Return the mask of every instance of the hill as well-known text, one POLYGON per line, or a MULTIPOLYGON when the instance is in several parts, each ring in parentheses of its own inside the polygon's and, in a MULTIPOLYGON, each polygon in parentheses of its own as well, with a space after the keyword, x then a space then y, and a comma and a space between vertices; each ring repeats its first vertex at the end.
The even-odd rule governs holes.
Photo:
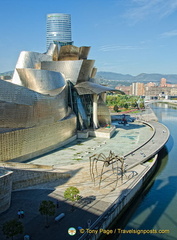
POLYGON ((0 73, 0 76, 11 76, 12 78, 14 71, 10 71, 6 72, 0 73))
POLYGON ((177 84, 177 74, 164 74, 154 73, 150 74, 142 73, 136 76, 135 76, 128 74, 123 74, 111 72, 98 72, 96 76, 98 82, 101 84, 110 85, 108 86, 114 87, 118 85, 130 85, 134 82, 141 82, 145 83, 150 82, 154 82, 159 83, 161 78, 165 78, 167 79, 167 83, 176 84, 177 84))

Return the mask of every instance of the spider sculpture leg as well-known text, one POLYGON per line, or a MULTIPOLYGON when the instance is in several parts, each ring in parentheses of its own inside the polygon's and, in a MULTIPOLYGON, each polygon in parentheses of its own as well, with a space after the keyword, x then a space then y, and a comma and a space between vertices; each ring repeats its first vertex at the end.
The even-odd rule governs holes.
POLYGON ((90 163, 90 174, 92 181, 93 179, 93 168, 94 162, 94 158, 96 154, 94 154, 94 155, 89 157, 90 163))
POLYGON ((112 163, 112 169, 114 175, 114 160, 112 163))
POLYGON ((106 163, 107 162, 104 162, 102 168, 100 176, 99 187, 100 189, 102 178, 104 167, 106 163))
POLYGON ((117 176, 115 188, 116 189, 118 182, 118 159, 116 162, 117 168, 116 166, 117 172, 117 176))
POLYGON ((95 168, 97 176, 98 176, 97 163, 99 161, 99 157, 98 157, 95 164, 95 168))
POLYGON ((92 157, 89 157, 90 167, 90 175, 92 180, 93 180, 92 169, 92 157))
POLYGON ((97 164, 98 158, 95 157, 93 160, 92 168, 92 172, 94 184, 95 186, 95 177, 96 179, 94 172, 94 165, 97 164))
POLYGON ((98 156, 97 160, 98 158, 98 160, 95 165, 95 169, 98 177, 98 175, 97 162, 99 161, 103 161, 103 163, 106 159, 106 156, 102 153, 101 152, 98 156))
POLYGON ((123 182, 124 168, 124 164, 122 160, 121 162, 121 182, 123 182))

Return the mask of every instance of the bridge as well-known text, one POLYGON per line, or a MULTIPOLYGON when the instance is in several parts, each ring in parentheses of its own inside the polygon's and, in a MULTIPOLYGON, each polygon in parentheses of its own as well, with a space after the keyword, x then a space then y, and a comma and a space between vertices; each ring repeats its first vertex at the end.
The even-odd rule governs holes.
POLYGON ((166 99, 162 100, 158 99, 160 100, 156 99, 158 100, 147 100, 145 101, 145 105, 149 105, 153 103, 164 103, 177 104, 177 100, 172 100, 166 99))

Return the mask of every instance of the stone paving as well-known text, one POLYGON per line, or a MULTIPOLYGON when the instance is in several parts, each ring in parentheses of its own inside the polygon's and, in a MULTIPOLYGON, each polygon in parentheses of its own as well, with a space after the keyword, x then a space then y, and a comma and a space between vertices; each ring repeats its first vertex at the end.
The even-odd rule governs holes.
POLYGON ((111 149, 116 154, 121 156, 137 148, 147 141, 151 137, 153 133, 151 129, 143 124, 139 122, 129 123, 129 126, 117 125, 116 131, 111 139, 99 138, 90 137, 87 139, 78 139, 71 143, 63 147, 59 148, 59 150, 41 157, 35 159, 27 162, 30 163, 37 164, 52 165, 58 168, 62 166, 70 165, 74 165, 80 163, 84 163, 88 161, 90 156, 94 154, 104 153, 107 157, 111 149))
MULTIPOLYGON (((80 226, 84 228, 88 228, 88 219, 92 223, 109 207, 111 203, 121 195, 124 190, 128 188, 140 173, 145 170, 149 163, 139 164, 146 158, 158 149, 162 141, 163 136, 167 136, 167 132, 162 131, 161 127, 158 123, 152 122, 158 131, 154 143, 152 140, 154 133, 150 127, 146 126, 140 122, 134 122, 127 126, 119 125, 112 139, 90 138, 86 140, 77 139, 74 143, 39 158, 34 159, 28 163, 53 165, 55 171, 64 171, 72 170, 72 177, 65 181, 60 180, 27 188, 22 191, 15 191, 12 195, 12 204, 9 210, 2 214, 0 220, 0 225, 8 219, 17 218, 17 210, 22 208, 25 212, 25 218, 20 220, 24 223, 25 229, 24 234, 13 239, 22 240, 25 233, 30 235, 32 240, 65 240, 70 239, 77 240, 80 236, 79 230, 75 236, 69 236, 67 231, 69 227, 76 227, 80 226), (129 169, 121 182, 120 176, 116 187, 117 176, 112 172, 111 168, 106 169, 100 188, 99 187, 100 176, 95 179, 95 187, 90 177, 89 164, 89 156, 102 152, 107 156, 110 150, 121 156, 131 152, 138 148, 139 150, 126 157, 126 159, 129 169), (65 216, 59 223, 54 223, 54 217, 50 217, 50 227, 45 229, 44 218, 39 214, 38 210, 40 202, 45 199, 49 199, 55 202, 58 198, 60 206, 56 211, 56 215, 64 212, 65 216), (63 199, 63 193, 68 186, 76 186, 80 191, 81 196, 83 197, 81 202, 75 205, 75 211, 71 213, 71 204, 63 199), (143 150, 139 147, 145 143, 143 150)), ((0 239, 5 239, 0 231, 0 239)), ((100 171, 102 165, 98 165, 98 171, 100 171)))

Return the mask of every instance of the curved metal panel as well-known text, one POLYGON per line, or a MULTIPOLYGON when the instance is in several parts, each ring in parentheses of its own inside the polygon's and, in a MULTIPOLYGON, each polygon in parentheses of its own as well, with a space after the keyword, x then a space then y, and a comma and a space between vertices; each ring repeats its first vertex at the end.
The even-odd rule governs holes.
POLYGON ((21 69, 17 69, 17 71, 20 77, 20 79, 23 85, 24 86, 40 93, 45 94, 56 95, 60 93, 66 84, 65 80, 61 73, 52 71, 45 70, 41 70, 28 68, 25 68, 21 69))
POLYGON ((95 63, 95 60, 83 60, 83 61, 80 72, 78 78, 77 83, 84 82, 84 81, 88 81, 91 76, 92 71, 94 63, 95 63))
POLYGON ((1 103, 0 101, 0 110, 2 114, 0 114, 0 132, 7 130, 5 131, 9 131, 7 132, 21 128, 31 127, 35 125, 36 123, 36 121, 34 121, 33 112, 33 106, 25 105, 21 105, 13 103, 3 102, 1 103))
POLYGON ((47 96, 43 99, 37 99, 37 101, 34 107, 34 116, 38 124, 42 123, 40 122, 45 122, 47 123, 60 120, 66 117, 68 113, 68 88, 66 85, 65 87, 60 94, 59 94, 54 97, 47 96))
POLYGON ((65 61, 51 62, 45 61, 41 62, 41 69, 52 71, 60 72, 65 75, 64 76, 66 80, 70 80, 73 84, 76 84, 81 68, 83 61, 84 60, 77 60, 75 61, 65 61))
POLYGON ((91 82, 87 81, 88 82, 83 82, 76 85, 75 84, 75 88, 76 88, 79 95, 92 94, 99 94, 103 92, 110 91, 114 91, 115 89, 107 87, 91 82))
POLYGON ((58 45, 53 43, 50 43, 49 47, 46 53, 48 55, 52 56, 52 60, 55 61, 59 60, 58 59, 58 54, 59 50, 58 49, 58 45))
POLYGON ((0 101, 10 102, 18 104, 29 105, 33 105, 36 100, 36 93, 33 91, 27 88, 14 84, 10 82, 5 82, 7 81, 0 80, 0 101))
POLYGON ((90 49, 90 47, 84 46, 83 46, 79 48, 79 58, 82 59, 87 59, 90 49))
POLYGON ((1 80, 0 83, 0 108, 1 112, 0 119, 0 126, 4 128, 5 127, 9 128, 30 127, 46 123, 49 123, 60 120, 64 118, 68 115, 68 88, 66 84, 60 93, 54 97, 48 95, 44 95, 40 94, 22 86, 20 86, 1 80))
MULTIPOLYGON (((45 54, 43 54, 35 52, 22 51, 19 57, 15 68, 34 68, 36 64, 42 61, 52 61, 52 56, 45 54)), ((14 74, 12 79, 12 83, 20 85, 22 85, 22 83, 16 70, 17 69, 15 69, 14 74)))
POLYGON ((66 60, 78 60, 79 58, 79 48, 75 46, 71 45, 65 45, 67 46, 63 46, 60 48, 59 55, 59 59, 58 57, 59 62, 61 59, 61 61, 66 60))
POLYGON ((91 78, 94 78, 95 77, 97 72, 97 68, 93 67, 95 68, 92 69, 91 78))
POLYGON ((65 141, 65 143, 72 140, 70 138, 76 135, 76 116, 71 114, 65 119, 57 122, 47 123, 40 126, 27 128, 23 129, 19 129, 15 131, 5 132, 0 134, 0 145, 1 153, 0 160, 5 161, 13 159, 19 160, 17 161, 23 161, 35 157, 53 150, 61 146, 65 141))

